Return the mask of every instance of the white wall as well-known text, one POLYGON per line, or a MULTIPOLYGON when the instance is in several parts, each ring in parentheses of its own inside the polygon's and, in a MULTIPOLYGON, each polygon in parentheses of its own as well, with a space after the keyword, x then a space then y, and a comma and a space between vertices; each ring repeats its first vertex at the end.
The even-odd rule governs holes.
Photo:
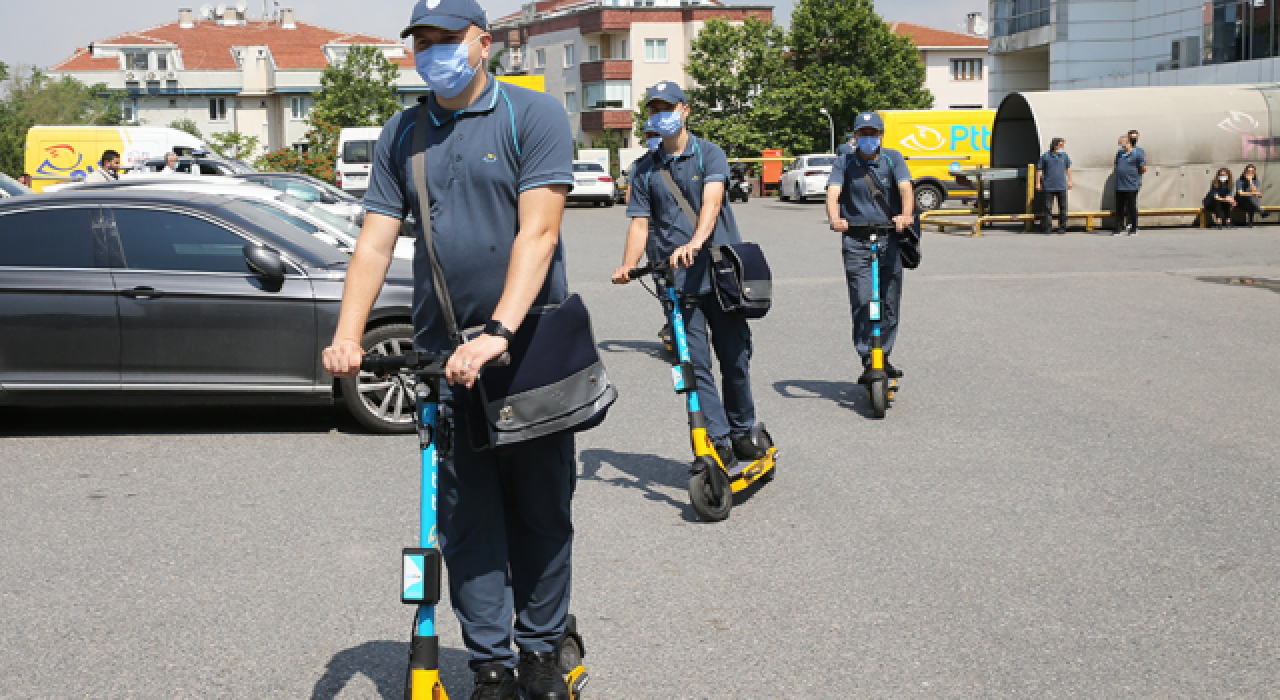
POLYGON ((576 140, 585 141, 582 133, 580 114, 584 96, 580 80, 580 64, 586 57, 586 43, 577 28, 531 36, 526 48, 529 75, 544 75, 546 93, 557 99, 563 107, 567 90, 576 92, 578 110, 569 115, 572 132, 576 140), (572 43, 575 47, 574 67, 569 68, 564 67, 563 45, 572 43), (546 51, 546 65, 542 68, 537 68, 536 53, 540 48, 546 51))
POLYGON ((954 105, 976 105, 986 108, 988 98, 988 78, 991 67, 991 61, 985 49, 928 50, 922 51, 926 72, 925 86, 934 96, 934 109, 947 109, 954 105), (978 80, 957 81, 952 79, 951 63, 952 59, 980 59, 983 64, 982 78, 978 80))

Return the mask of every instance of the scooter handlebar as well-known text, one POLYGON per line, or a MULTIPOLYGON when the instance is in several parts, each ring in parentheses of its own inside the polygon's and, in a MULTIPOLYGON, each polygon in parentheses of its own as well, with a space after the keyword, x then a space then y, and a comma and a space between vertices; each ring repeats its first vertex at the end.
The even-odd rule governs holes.
POLYGON ((650 274, 663 274, 671 270, 669 261, 660 260, 652 262, 640 267, 634 268, 628 272, 629 279, 635 280, 650 274))
MULTIPOLYGON (((384 376, 402 371, 406 371, 419 374, 437 374, 443 376, 444 369, 452 353, 432 353, 411 351, 401 355, 387 355, 367 354, 362 357, 361 370, 380 376, 384 376)), ((510 365, 511 360, 509 352, 504 352, 486 364, 486 367, 497 367, 510 365)))

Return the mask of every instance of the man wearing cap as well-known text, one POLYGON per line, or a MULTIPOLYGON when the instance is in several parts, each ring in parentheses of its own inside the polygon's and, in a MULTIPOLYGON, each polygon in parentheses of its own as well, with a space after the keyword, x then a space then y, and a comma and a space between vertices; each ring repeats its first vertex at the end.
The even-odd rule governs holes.
MULTIPOLYGON (((560 303, 568 296, 564 254, 558 235, 566 196, 572 185, 573 140, 564 107, 548 95, 498 83, 485 69, 491 46, 485 14, 474 0, 420 0, 402 37, 412 35, 417 68, 431 90, 430 96, 392 118, 380 136, 364 205, 368 213, 346 279, 339 323, 331 346, 324 351, 325 366, 334 377, 358 374, 367 315, 381 288, 401 224, 411 211, 415 213, 414 309, 415 349, 432 352, 453 351, 434 291, 422 224, 424 209, 431 218, 434 244, 460 328, 484 326, 484 331, 455 350, 445 370, 448 385, 471 387, 485 363, 499 356, 532 307, 560 303), (418 202, 411 164, 418 118, 426 118, 426 180, 429 202, 418 202)), ((441 420, 453 428, 452 447, 439 462, 439 535, 447 568, 451 599, 475 675, 474 700, 514 700, 520 690, 535 700, 565 700, 570 694, 552 653, 567 624, 573 531, 570 512, 577 467, 572 435, 552 436, 496 451, 474 452, 465 420, 452 421, 457 408, 448 386, 442 391, 441 420)))
POLYGON ((845 136, 845 142, 839 145, 837 149, 837 155, 842 156, 853 152, 854 142, 854 133, 847 133, 845 136))
MULTIPOLYGON (((856 118, 856 147, 853 152, 837 158, 829 178, 826 203, 831 229, 843 234, 842 247, 853 320, 853 341, 864 368, 858 383, 865 383, 869 376, 871 360, 871 324, 868 303, 873 297, 869 224, 893 224, 899 233, 914 222, 912 212, 914 200, 910 173, 901 154, 895 150, 881 147, 884 124, 878 113, 866 112, 856 118), (887 214, 876 198, 878 188, 890 210, 887 214)), ((883 252, 880 259, 880 297, 883 304, 882 324, 885 371, 892 378, 899 378, 903 374, 889 362, 898 327, 903 268, 896 235, 879 238, 883 252)))
POLYGON ((651 157, 638 163, 631 179, 631 195, 626 214, 631 218, 622 264, 612 274, 616 285, 630 282, 628 271, 636 267, 647 247, 652 257, 669 260, 676 271, 676 282, 690 303, 685 312, 686 335, 708 433, 727 469, 733 467, 738 459, 756 460, 765 453, 749 436, 756 420, 749 373, 753 342, 746 319, 724 313, 711 291, 709 243, 720 245, 742 241, 725 194, 730 171, 725 153, 719 146, 690 134, 686 126, 690 110, 681 87, 665 80, 648 89, 645 102, 651 116, 649 122, 663 140, 651 157), (698 219, 691 222, 666 184, 661 170, 667 170, 698 219), (712 373, 712 347, 719 364, 723 390, 723 402, 712 373))

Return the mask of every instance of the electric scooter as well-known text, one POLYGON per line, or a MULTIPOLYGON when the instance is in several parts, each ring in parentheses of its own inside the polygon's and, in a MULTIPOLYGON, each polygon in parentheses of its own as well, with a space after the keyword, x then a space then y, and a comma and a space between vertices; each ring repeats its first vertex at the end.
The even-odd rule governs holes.
POLYGON ((693 366, 690 357, 683 315, 684 297, 676 289, 674 270, 667 261, 657 261, 629 271, 629 277, 634 280, 652 273, 658 282, 658 293, 668 317, 677 352, 677 358, 671 369, 675 391, 686 396, 692 447, 695 456, 688 488, 692 507, 701 519, 712 522, 728 519, 733 503, 733 494, 742 491, 757 481, 768 483, 774 479, 778 451, 764 425, 760 423, 753 427, 750 439, 765 451, 765 455, 747 465, 740 463, 732 469, 726 469, 706 432, 705 419, 700 406, 693 366))
MULTIPOLYGON (((418 427, 422 466, 419 546, 402 551, 402 603, 417 606, 411 639, 404 700, 447 700, 447 694, 439 677, 438 644, 435 627, 435 606, 439 603, 442 589, 443 558, 437 534, 438 452, 440 437, 437 427, 439 413, 440 383, 450 354, 409 352, 401 356, 369 354, 364 356, 360 370, 412 388, 415 398, 415 422, 418 427)), ((588 678, 581 662, 585 649, 573 615, 569 615, 566 630, 555 648, 558 665, 570 689, 570 700, 581 700, 588 678)))
POLYGON ((899 387, 898 379, 889 377, 886 371, 881 328, 882 306, 880 295, 880 260, 884 253, 884 248, 880 243, 880 231, 884 231, 886 235, 893 235, 896 230, 895 224, 870 224, 870 247, 872 279, 872 297, 869 303, 869 316, 872 327, 871 350, 871 369, 866 384, 874 417, 878 419, 884 418, 899 387))

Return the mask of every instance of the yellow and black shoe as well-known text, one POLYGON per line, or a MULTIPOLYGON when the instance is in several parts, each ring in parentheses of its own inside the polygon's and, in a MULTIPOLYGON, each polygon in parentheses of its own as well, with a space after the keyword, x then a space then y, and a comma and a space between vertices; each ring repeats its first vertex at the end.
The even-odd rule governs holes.
POLYGON ((521 651, 517 670, 519 688, 529 700, 570 700, 570 690, 561 672, 554 652, 533 652, 521 651))
POLYGON ((500 663, 494 663, 479 667, 475 672, 473 693, 470 700, 519 700, 517 679, 511 669, 500 663))

